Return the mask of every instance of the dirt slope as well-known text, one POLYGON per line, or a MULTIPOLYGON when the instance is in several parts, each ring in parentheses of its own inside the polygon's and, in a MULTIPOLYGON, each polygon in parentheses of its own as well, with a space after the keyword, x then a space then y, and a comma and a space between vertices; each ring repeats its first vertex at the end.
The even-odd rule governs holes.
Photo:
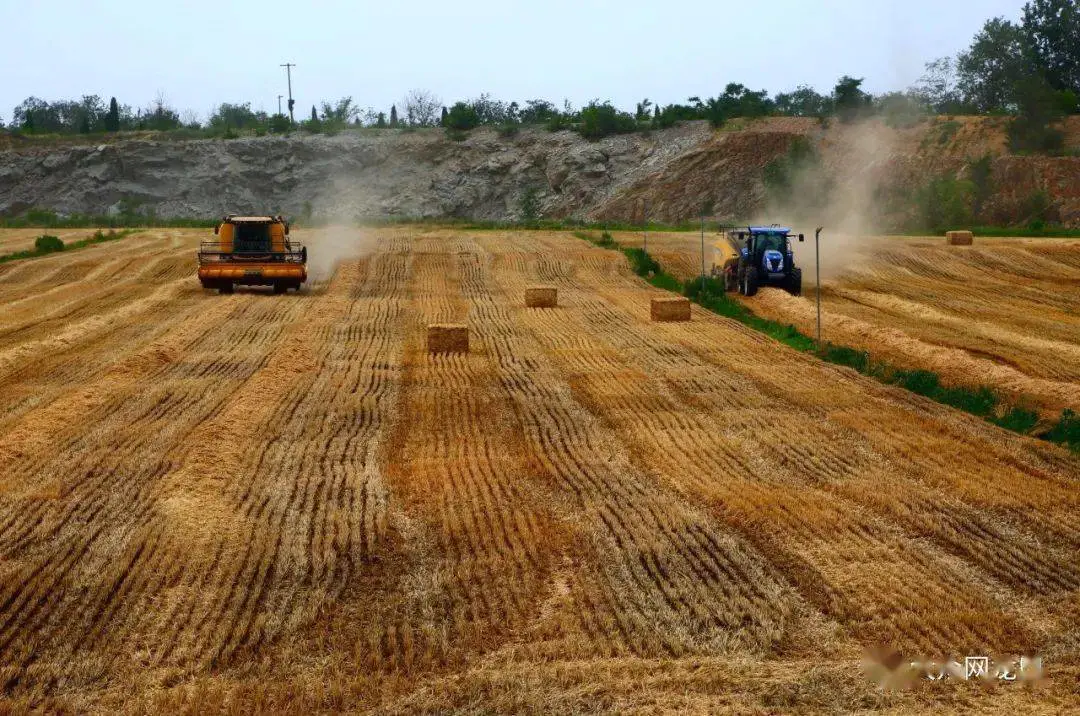
MULTIPOLYGON (((646 211, 654 221, 681 221, 698 217, 704 205, 719 217, 749 219, 765 215, 792 222, 795 214, 834 226, 857 220, 867 229, 896 224, 911 215, 917 190, 934 176, 965 177, 969 163, 989 153, 993 162, 985 220, 991 223, 1027 222, 1033 197, 1043 191, 1051 201, 1047 219, 1080 226, 1080 157, 1009 156, 1005 149, 1005 120, 998 118, 938 118, 897 130, 878 120, 848 124, 796 118, 771 118, 752 121, 735 120, 716 132, 700 121, 667 130, 611 137, 592 144, 573 133, 526 129, 509 138, 487 128, 471 132, 464 141, 453 141, 441 130, 344 132, 335 136, 264 137, 229 140, 165 141, 151 137, 97 144, 64 145, 28 140, 0 152, 0 214, 17 214, 34 207, 69 213, 106 214, 130 205, 162 216, 205 217, 232 211, 276 211, 346 219, 396 216, 519 219, 525 192, 534 192, 545 216, 640 222, 646 211), (784 154, 798 136, 807 137, 818 150, 823 168, 806 182, 833 187, 829 204, 767 206, 763 167, 784 154)), ((1068 123, 1068 147, 1080 152, 1079 116, 1068 123)))
POLYGON ((527 710, 830 710, 1064 709, 1073 700, 1080 659, 1078 459, 1053 446, 1029 440, 785 348, 732 322, 695 310, 690 324, 652 324, 647 317, 652 288, 630 273, 622 256, 562 234, 388 230, 378 232, 374 254, 343 263, 331 280, 297 295, 203 293, 192 276, 196 232, 152 232, 79 252, 0 267, 0 647, 3 696, 46 708, 154 710, 527 710), (1053 680, 1043 690, 950 683, 892 694, 875 689, 857 670, 862 647, 886 643, 914 657, 1013 652, 1043 655, 1053 680), (467 321, 474 341, 470 355, 432 357, 423 350, 426 324, 467 321), (541 282, 559 287, 559 309, 523 308, 524 286, 541 282))

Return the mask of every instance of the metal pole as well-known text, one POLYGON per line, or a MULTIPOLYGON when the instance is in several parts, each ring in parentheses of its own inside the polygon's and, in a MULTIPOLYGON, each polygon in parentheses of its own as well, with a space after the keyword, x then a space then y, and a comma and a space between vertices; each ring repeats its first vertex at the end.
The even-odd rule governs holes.
POLYGON ((295 124, 294 115, 294 104, 291 87, 291 67, 296 66, 294 63, 283 63, 281 66, 286 68, 287 72, 288 90, 288 106, 290 115, 290 122, 295 124))
POLYGON ((279 94, 277 97, 278 103, 278 115, 282 115, 281 108, 281 101, 283 97, 284 96, 279 94))
POLYGON ((821 291, 820 268, 820 261, 819 238, 824 227, 817 227, 815 234, 815 257, 816 279, 816 299, 817 321, 817 342, 820 349, 822 339, 821 316, 821 291))
POLYGON ((704 213, 701 217, 701 289, 704 290, 705 282, 705 243, 704 234, 705 236, 704 227, 704 213))
POLYGON ((643 201, 643 249, 646 254, 647 252, 648 226, 648 222, 647 201, 643 201))

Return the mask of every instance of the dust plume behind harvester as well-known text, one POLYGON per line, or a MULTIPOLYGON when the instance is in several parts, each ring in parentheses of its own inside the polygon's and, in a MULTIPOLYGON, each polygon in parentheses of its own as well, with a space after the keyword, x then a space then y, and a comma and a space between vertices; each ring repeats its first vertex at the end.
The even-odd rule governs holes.
POLYGON ((298 242, 291 240, 289 223, 281 216, 241 216, 227 215, 215 229, 215 240, 202 242, 198 254, 198 276, 203 288, 217 289, 222 293, 232 293, 236 286, 270 286, 278 295, 290 289, 298 290, 307 279, 307 248, 298 242))

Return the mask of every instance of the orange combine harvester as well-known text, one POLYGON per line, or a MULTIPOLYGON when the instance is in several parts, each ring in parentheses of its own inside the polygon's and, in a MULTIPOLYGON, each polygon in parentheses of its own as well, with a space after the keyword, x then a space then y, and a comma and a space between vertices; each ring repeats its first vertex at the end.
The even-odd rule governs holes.
POLYGON ((290 289, 298 290, 307 278, 307 248, 289 238, 290 224, 281 216, 238 216, 228 215, 215 230, 216 240, 202 242, 198 255, 198 276, 203 288, 218 289, 220 293, 232 293, 236 285, 255 286, 270 286, 278 295, 290 289))

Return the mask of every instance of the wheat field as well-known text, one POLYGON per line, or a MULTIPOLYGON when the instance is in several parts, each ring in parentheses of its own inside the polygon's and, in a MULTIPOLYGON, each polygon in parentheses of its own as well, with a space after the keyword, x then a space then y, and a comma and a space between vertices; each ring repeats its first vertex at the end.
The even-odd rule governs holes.
MULTIPOLYGON (((330 277, 292 295, 204 293, 194 276, 194 250, 205 231, 153 229, 101 246, 0 266, 0 677, 4 706, 12 710, 170 712, 454 711, 601 712, 1065 711, 1080 704, 1080 460, 1060 448, 1018 435, 790 349, 695 306, 689 323, 651 323, 649 299, 663 294, 632 274, 622 256, 564 234, 399 227, 364 231, 370 252, 344 260, 330 277), (1042 656, 1048 679, 1040 685, 923 681, 910 690, 881 690, 861 670, 864 651, 877 645, 936 659, 982 653, 1042 656), (470 326, 469 354, 428 354, 426 326, 460 322, 470 326), (558 308, 525 308, 525 288, 540 284, 558 288, 558 308)), ((1008 316, 1018 333, 1044 316, 1008 316)), ((319 234, 308 232, 310 251, 319 252, 319 234)))
MULTIPOLYGON (((977 238, 974 246, 948 246, 943 237, 833 237, 826 233, 822 239, 824 276, 822 282, 823 340, 868 351, 873 357, 907 369, 933 370, 951 385, 989 385, 1013 402, 1052 418, 1067 408, 1080 413, 1080 240, 977 238)), ((804 268, 804 296, 796 299, 781 291, 764 291, 746 303, 757 315, 795 325, 808 336, 816 332, 812 239, 795 246, 804 268)), ((663 233, 649 236, 650 252, 658 257, 663 267, 684 280, 700 274, 700 240, 697 234, 663 233)), ((642 245, 642 234, 620 233, 616 237, 627 246, 642 245)), ((711 258, 710 243, 720 237, 706 232, 707 263, 711 258)))

